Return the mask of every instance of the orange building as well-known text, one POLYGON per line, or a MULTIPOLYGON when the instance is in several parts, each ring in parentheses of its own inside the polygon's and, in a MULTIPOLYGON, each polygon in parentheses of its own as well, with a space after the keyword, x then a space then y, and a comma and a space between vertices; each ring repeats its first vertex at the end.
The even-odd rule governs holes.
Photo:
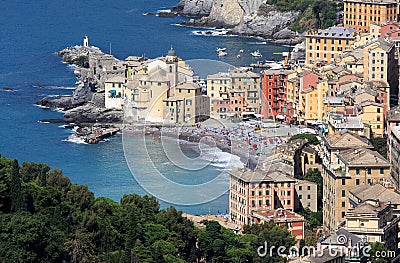
POLYGON ((394 0, 344 0, 344 26, 353 28, 362 32, 369 32, 371 23, 380 24, 389 21, 397 21, 399 13, 398 8, 398 1, 394 0))
POLYGON ((296 241, 299 242, 304 238, 304 217, 294 212, 279 208, 279 209, 275 210, 265 211, 253 211, 252 216, 253 223, 264 223, 273 220, 275 224, 276 224, 282 227, 286 227, 291 235, 295 237, 296 241))
POLYGON ((291 211, 294 211, 295 205, 295 179, 281 171, 274 170, 267 173, 255 172, 248 169, 236 169, 231 171, 230 172, 230 183, 229 206, 231 220, 238 225, 251 224, 252 220, 252 212, 259 210, 273 210, 281 208, 291 211))

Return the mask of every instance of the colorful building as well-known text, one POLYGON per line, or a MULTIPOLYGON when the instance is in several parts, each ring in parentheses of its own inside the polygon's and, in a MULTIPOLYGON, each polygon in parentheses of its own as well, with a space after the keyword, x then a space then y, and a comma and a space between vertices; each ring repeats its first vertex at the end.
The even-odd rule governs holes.
POLYGON ((289 121, 293 118, 294 113, 293 102, 287 101, 287 89, 288 75, 292 74, 294 71, 284 70, 264 70, 262 74, 262 106, 261 106, 263 118, 268 119, 275 119, 289 121))
POLYGON ((371 23, 381 24, 381 23, 389 21, 398 21, 398 1, 394 0, 344 0, 344 21, 343 23, 345 27, 350 27, 359 31, 364 32, 369 32, 371 23))
POLYGON ((349 49, 354 42, 356 38, 356 30, 350 28, 334 26, 327 29, 315 31, 309 31, 306 35, 306 65, 325 65, 333 62, 336 57, 342 54, 345 50, 349 49))

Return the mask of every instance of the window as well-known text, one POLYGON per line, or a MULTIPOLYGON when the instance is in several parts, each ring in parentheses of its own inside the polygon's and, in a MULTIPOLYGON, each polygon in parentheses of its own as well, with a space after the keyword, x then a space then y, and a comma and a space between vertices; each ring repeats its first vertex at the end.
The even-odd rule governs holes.
POLYGON ((342 190, 342 197, 345 197, 346 196, 345 191, 346 190, 342 190))
POLYGON ((299 186, 299 191, 302 191, 302 186, 299 186))
POLYGON ((307 186, 307 190, 310 191, 311 190, 311 186, 307 186))
POLYGON ((259 196, 263 195, 262 194, 262 191, 259 191, 259 196))
POLYGON ((300 199, 302 199, 302 195, 300 193, 299 198, 300 199))
POLYGON ((269 190, 266 190, 266 195, 269 195, 269 190))
POLYGON ((255 191, 253 191, 251 193, 253 197, 255 195, 255 191))
POLYGON ((355 181, 356 185, 358 185, 360 184, 360 179, 356 179, 356 183, 355 181))
POLYGON ((262 204, 262 200, 259 200, 259 206, 263 205, 262 204))
POLYGON ((307 196, 307 199, 311 199, 311 195, 309 193, 307 196))
POLYGON ((291 204, 291 200, 287 200, 287 205, 290 205, 291 204))
POLYGON ((290 187, 290 183, 287 183, 287 187, 290 187))
POLYGON ((346 185, 345 184, 346 179, 342 179, 342 185, 346 185))
POLYGON ((384 174, 384 169, 382 168, 380 168, 380 174, 384 174))
POLYGON ((291 195, 291 191, 287 191, 287 196, 290 196, 291 195))
POLYGON ((269 205, 270 203, 268 199, 266 201, 266 205, 269 205))
POLYGON ((341 214, 343 219, 345 216, 345 212, 342 212, 341 214))
POLYGON ((342 202, 342 206, 344 209, 345 206, 345 202, 342 202))
POLYGON ((367 172, 369 173, 367 174, 371 174, 372 172, 371 168, 368 168, 367 172))
POLYGON ((359 175, 360 173, 360 169, 358 168, 356 168, 356 175, 359 175))

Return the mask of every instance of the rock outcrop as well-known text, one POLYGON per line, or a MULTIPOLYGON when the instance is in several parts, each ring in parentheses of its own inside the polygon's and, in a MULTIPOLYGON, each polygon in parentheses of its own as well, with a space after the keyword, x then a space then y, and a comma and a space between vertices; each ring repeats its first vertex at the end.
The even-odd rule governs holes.
POLYGON ((118 123, 122 121, 123 117, 123 111, 101 108, 97 107, 92 104, 86 104, 69 110, 65 112, 64 117, 65 122, 80 124, 93 123, 118 123))
MULTIPOLYGON (((73 92, 72 96, 62 96, 54 98, 45 97, 36 104, 49 108, 57 108, 66 111, 64 115, 63 121, 68 123, 74 123, 83 125, 93 123, 118 123, 122 121, 123 117, 123 112, 118 110, 113 110, 105 109, 104 103, 105 99, 104 88, 99 77, 102 74, 94 74, 90 68, 86 68, 82 66, 76 66, 74 73, 77 79, 76 83, 76 87, 73 92)), ((105 55, 98 47, 93 47, 73 46, 75 47, 69 47, 56 53, 56 55, 61 56, 65 62, 72 64, 80 59, 84 56, 91 56, 96 57, 105 55)))
MULTIPOLYGON (((301 41, 301 38, 294 32, 288 29, 288 26, 296 20, 299 14, 297 11, 279 11, 272 5, 265 4, 265 0, 213 0, 209 15, 197 20, 191 19, 184 25, 205 27, 228 28, 232 29, 231 33, 241 35, 262 37, 268 39, 272 39, 278 42, 289 43, 291 42, 296 43, 301 41)), ((191 10, 195 10, 192 6, 196 1, 182 0, 178 5, 184 11, 186 4, 191 10)))
POLYGON ((185 16, 198 17, 208 16, 210 14, 213 2, 213 0, 182 0, 174 7, 170 10, 174 13, 185 16))

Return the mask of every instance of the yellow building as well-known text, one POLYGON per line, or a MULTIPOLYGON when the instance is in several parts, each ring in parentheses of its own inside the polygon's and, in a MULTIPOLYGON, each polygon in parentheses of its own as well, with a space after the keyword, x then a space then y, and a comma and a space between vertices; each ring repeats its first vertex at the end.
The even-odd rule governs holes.
POLYGON ((325 115, 324 108, 324 102, 329 88, 327 80, 319 80, 314 88, 314 86, 301 89, 299 96, 299 110, 301 114, 301 118, 305 120, 317 120, 322 121, 325 115))
POLYGON ((345 27, 350 27, 357 30, 364 32, 369 32, 371 23, 375 23, 380 24, 384 22, 391 21, 398 21, 398 1, 394 0, 344 0, 344 19, 343 23, 345 27))
POLYGON ((202 88, 198 84, 192 83, 181 83, 176 86, 175 91, 175 96, 172 96, 163 100, 164 104, 163 111, 163 115, 164 123, 179 123, 194 124, 200 121, 207 119, 209 115, 209 97, 202 95, 202 88))
POLYGON ((359 204, 354 208, 349 209, 346 214, 345 229, 351 233, 366 237, 368 242, 373 243, 378 242, 383 243, 385 247, 391 251, 398 251, 398 239, 399 229, 398 225, 400 218, 394 216, 392 207, 379 200, 369 199, 359 204))
POLYGON ((215 118, 220 118, 220 112, 217 110, 221 108, 221 101, 223 105, 225 118, 227 114, 231 116, 235 114, 241 114, 243 110, 256 113, 257 114, 261 113, 260 88, 261 90, 261 78, 259 74, 246 70, 238 68, 227 72, 221 72, 207 76, 207 94, 210 98, 210 114, 215 118), (234 96, 237 103, 230 101, 234 96), (243 99, 243 105, 236 105, 243 99))
POLYGON ((346 50, 351 47, 356 37, 356 30, 350 28, 340 27, 335 26, 324 30, 314 31, 310 31, 306 36, 306 65, 319 65, 328 64, 334 61, 335 58, 341 54, 346 50))
POLYGON ((343 224, 346 213, 351 206, 348 199, 349 191, 355 187, 361 185, 381 183, 390 181, 390 165, 385 158, 375 151, 364 148, 355 148, 336 153, 337 162, 332 163, 328 166, 324 166, 323 174, 324 190, 323 210, 324 226, 329 230, 334 230, 343 224))
POLYGON ((398 64, 396 59, 395 52, 394 44, 380 38, 378 38, 364 46, 364 56, 363 60, 364 66, 364 81, 379 81, 388 83, 390 87, 390 91, 389 96, 391 100, 389 104, 397 104, 399 95, 398 86, 399 86, 398 71, 398 64))
POLYGON ((361 118, 363 123, 369 125, 374 136, 375 137, 382 137, 384 134, 385 117, 384 112, 384 105, 379 103, 376 103, 372 101, 365 101, 360 104, 357 105, 358 113, 358 114, 361 118))

